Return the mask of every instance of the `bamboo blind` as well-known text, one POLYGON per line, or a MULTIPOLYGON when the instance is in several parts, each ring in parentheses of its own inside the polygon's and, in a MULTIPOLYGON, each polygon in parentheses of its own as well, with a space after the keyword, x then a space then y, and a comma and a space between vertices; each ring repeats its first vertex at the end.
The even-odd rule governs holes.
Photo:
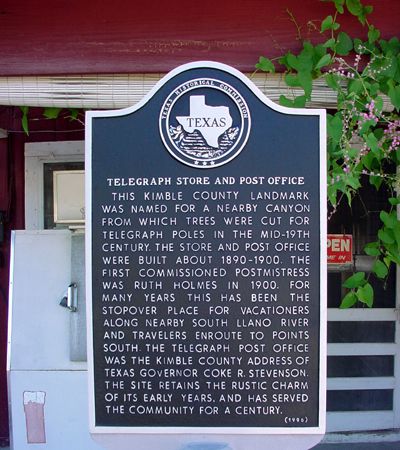
MULTIPOLYGON (((86 75, 64 76, 28 76, 0 77, 0 105, 50 107, 96 109, 111 109, 128 107, 135 104, 142 99, 161 78, 162 74, 118 74, 114 75, 86 75)), ((302 91, 287 87, 281 74, 265 74, 258 73, 248 76, 264 94, 277 103, 281 94, 291 97, 302 94, 302 91)), ((317 108, 336 108, 336 94, 321 80, 315 80, 311 102, 307 106, 317 108)))

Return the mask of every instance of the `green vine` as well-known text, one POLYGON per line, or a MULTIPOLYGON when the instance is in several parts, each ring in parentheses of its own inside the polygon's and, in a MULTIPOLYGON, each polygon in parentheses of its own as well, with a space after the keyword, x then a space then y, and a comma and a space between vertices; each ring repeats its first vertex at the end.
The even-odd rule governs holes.
MULTIPOLYGON (((387 278, 391 264, 400 264, 400 222, 397 216, 397 207, 400 203, 400 198, 396 193, 400 188, 399 177, 395 172, 400 160, 400 42, 396 36, 388 40, 381 39, 381 32, 366 19, 374 11, 372 6, 362 4, 361 0, 322 0, 333 4, 334 13, 324 18, 319 27, 323 42, 315 45, 308 41, 303 41, 301 51, 297 54, 289 52, 274 60, 261 56, 255 67, 259 70, 272 73, 276 71, 276 62, 285 69, 285 81, 288 87, 301 89, 303 93, 292 98, 282 95, 279 100, 282 105, 292 107, 304 107, 311 99, 314 80, 323 78, 328 86, 337 93, 337 113, 327 115, 328 202, 333 215, 344 199, 350 205, 362 186, 362 179, 368 177, 370 183, 377 189, 383 186, 390 192, 388 208, 380 212, 381 227, 374 242, 367 244, 364 249, 366 254, 375 258, 372 270, 375 276, 383 280, 387 278), (338 20, 342 14, 349 14, 357 18, 366 30, 367 40, 354 38, 344 31, 338 20)), ((342 285, 349 290, 342 300, 340 308, 348 308, 360 302, 369 307, 373 307, 374 291, 365 272, 356 272, 342 285)))
MULTIPOLYGON (((44 119, 56 119, 60 117, 71 120, 77 121, 84 125, 84 121, 80 117, 80 110, 75 108, 65 109, 57 107, 47 107, 43 109, 42 115, 44 119)), ((29 106, 20 106, 19 108, 21 111, 21 124, 22 128, 26 135, 29 135, 29 106)), ((30 119, 33 120, 39 120, 37 119, 30 119)))

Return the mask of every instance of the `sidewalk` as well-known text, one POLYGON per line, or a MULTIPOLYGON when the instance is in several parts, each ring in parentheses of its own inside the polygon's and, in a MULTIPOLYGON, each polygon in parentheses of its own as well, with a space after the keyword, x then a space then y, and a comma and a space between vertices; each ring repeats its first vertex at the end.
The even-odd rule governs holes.
MULTIPOLYGON (((400 441, 395 442, 385 442, 379 443, 375 442, 369 443, 353 443, 319 444, 312 449, 315 450, 400 450, 400 441)), ((10 447, 3 447, 2 450, 10 450, 10 447)), ((78 450, 84 450, 83 448, 78 450)), ((252 450, 251 448, 247 450, 252 450)))
POLYGON ((342 443, 330 444, 332 443, 326 444, 319 444, 312 449, 315 450, 400 450, 400 441, 395 442, 384 442, 380 443, 376 442, 366 443, 342 443))
MULTIPOLYGON (((400 450, 400 441, 397 442, 373 443, 348 443, 326 444, 319 444, 311 450, 400 450)), ((10 450, 10 447, 3 447, 2 450, 10 450)), ((83 448, 79 450, 84 450, 83 448)))

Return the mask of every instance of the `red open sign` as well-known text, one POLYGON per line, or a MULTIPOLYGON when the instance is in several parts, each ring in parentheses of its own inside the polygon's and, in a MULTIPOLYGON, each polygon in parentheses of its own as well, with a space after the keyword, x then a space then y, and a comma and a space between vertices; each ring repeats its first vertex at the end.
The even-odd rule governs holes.
POLYGON ((348 264, 353 262, 353 250, 352 235, 340 234, 328 234, 327 239, 327 250, 328 264, 348 264))

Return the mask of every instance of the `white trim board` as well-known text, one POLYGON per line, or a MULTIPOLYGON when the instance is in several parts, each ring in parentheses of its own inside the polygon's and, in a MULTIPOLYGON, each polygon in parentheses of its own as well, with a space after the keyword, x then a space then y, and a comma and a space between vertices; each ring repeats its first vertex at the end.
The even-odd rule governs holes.
POLYGON ((36 230, 44 228, 44 195, 43 172, 43 167, 45 163, 71 162, 80 161, 84 161, 84 141, 54 141, 48 142, 29 143, 25 144, 25 230, 36 230))

